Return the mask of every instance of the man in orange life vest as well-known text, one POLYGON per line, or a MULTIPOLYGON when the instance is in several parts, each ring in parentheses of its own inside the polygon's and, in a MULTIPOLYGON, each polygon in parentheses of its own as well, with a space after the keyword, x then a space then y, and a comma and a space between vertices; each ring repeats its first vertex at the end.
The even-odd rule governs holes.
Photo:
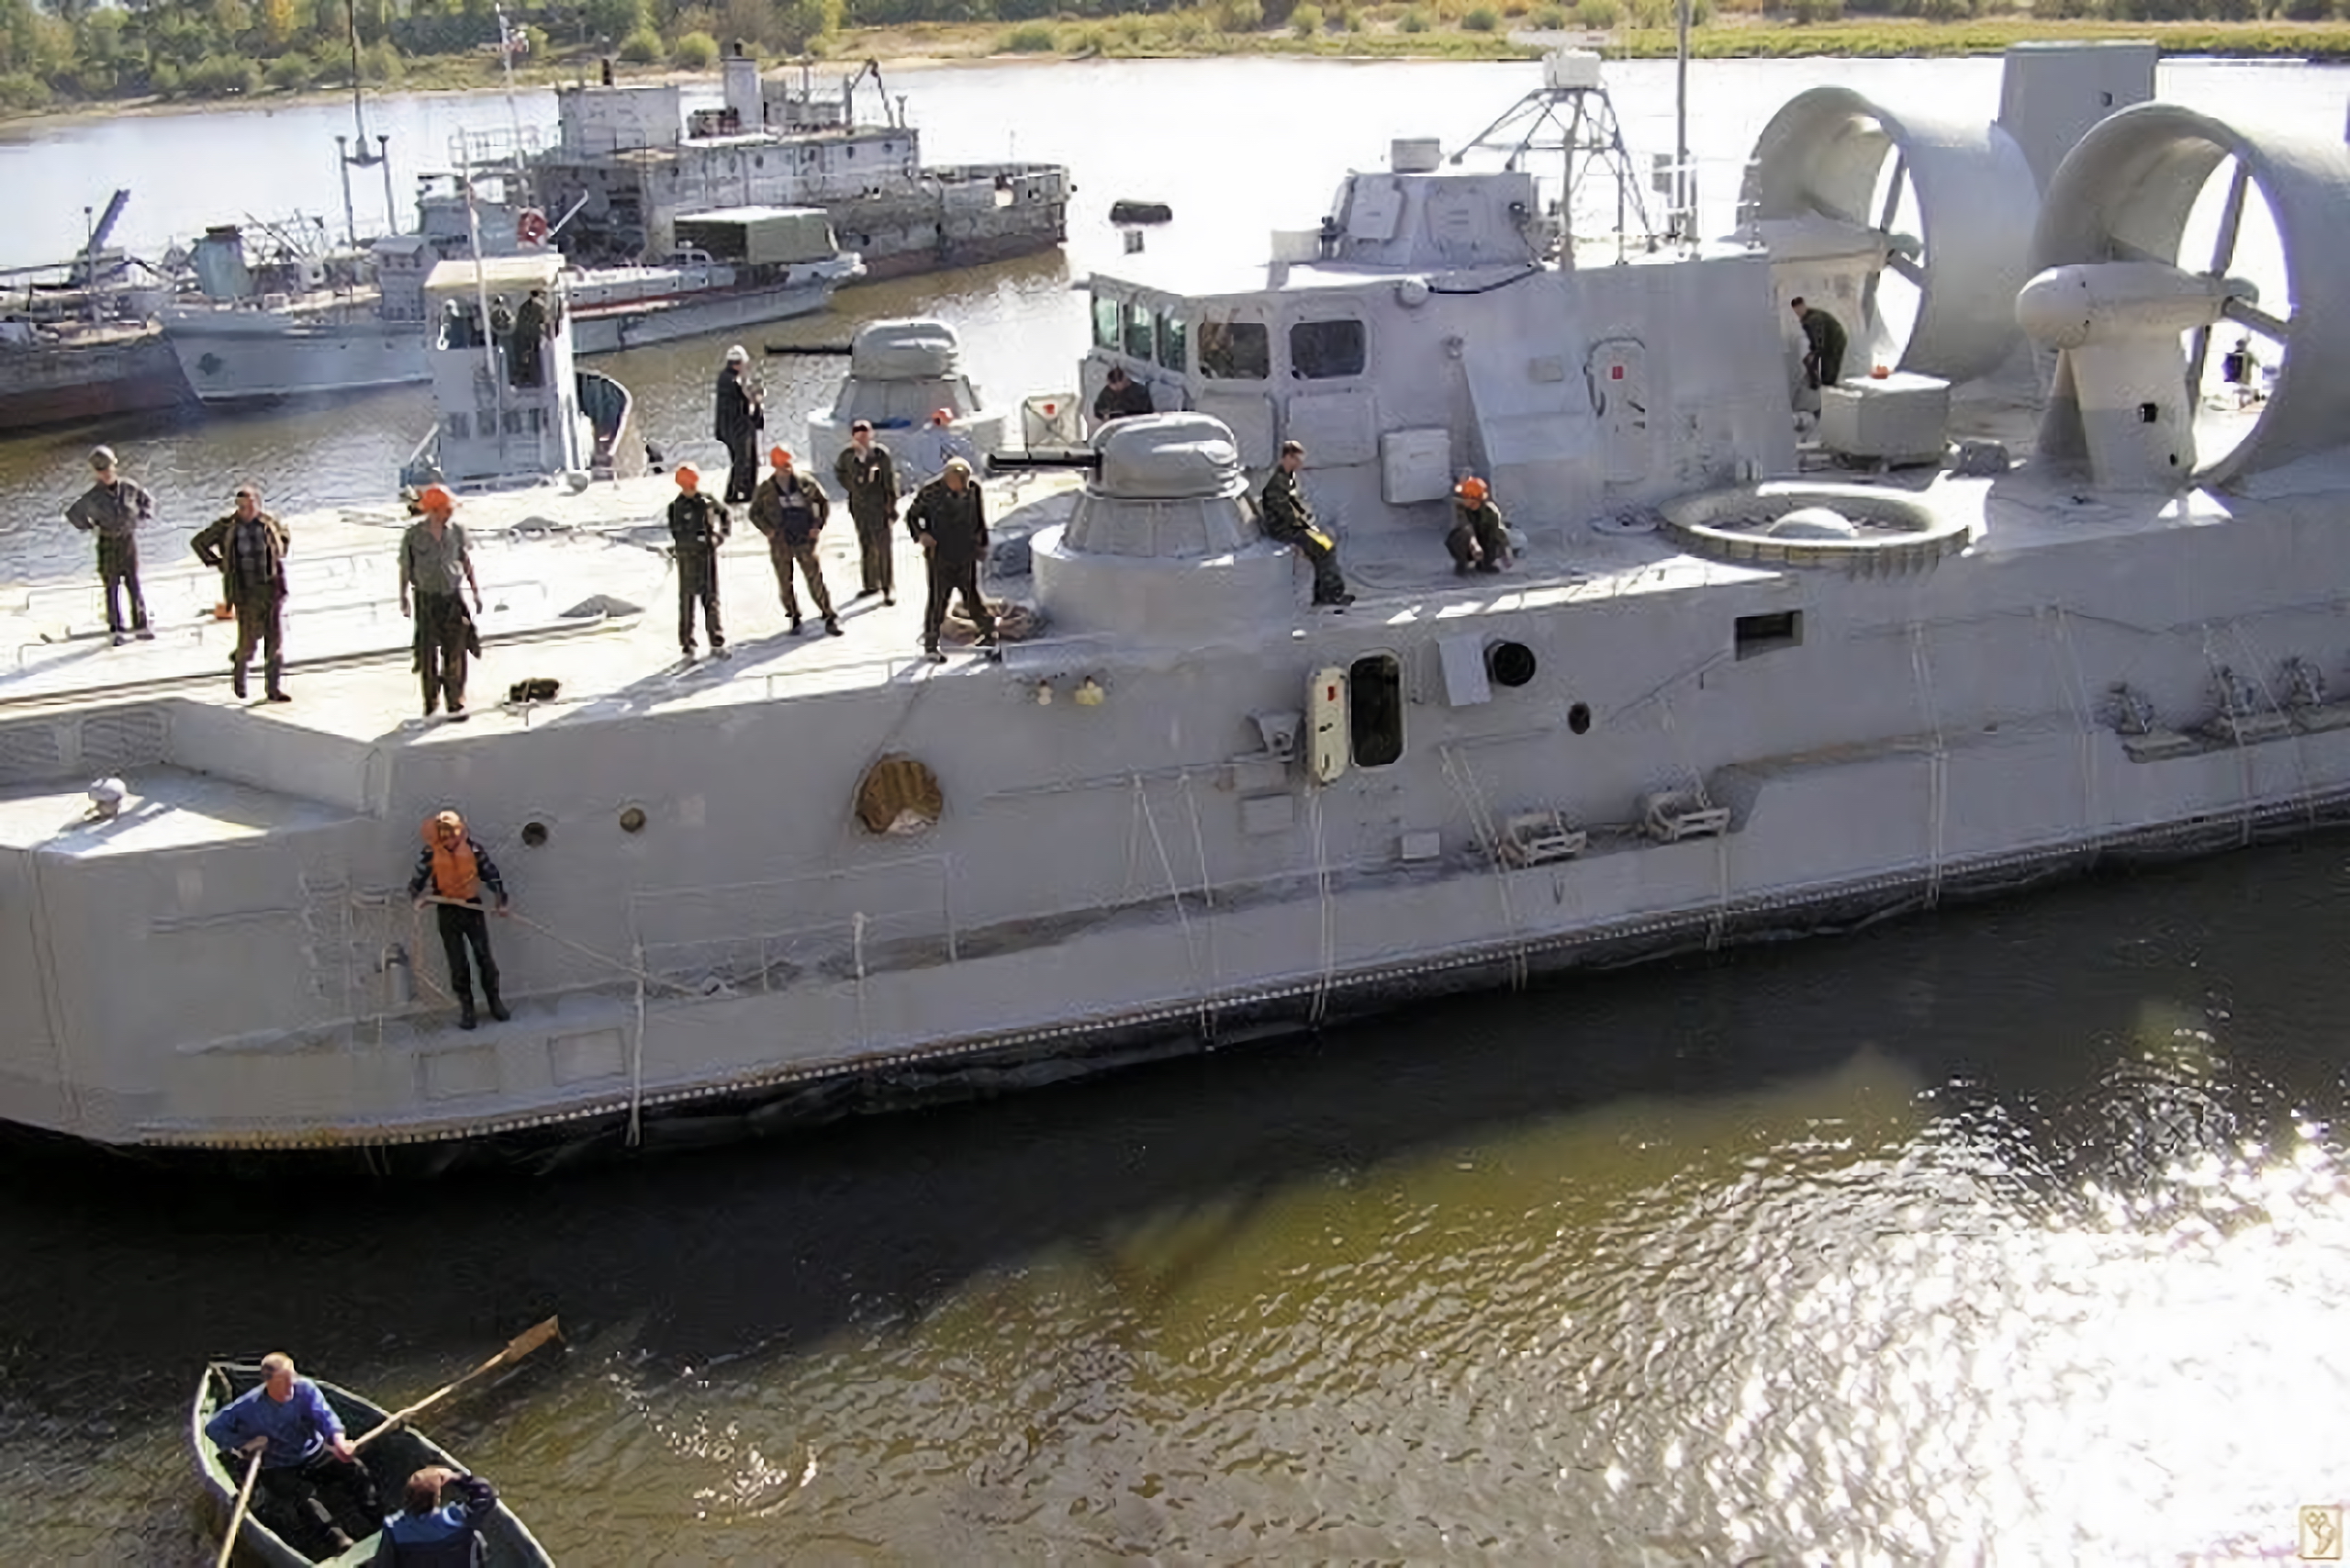
POLYGON ((498 969, 492 955, 480 890, 486 886, 496 897, 498 915, 509 913, 509 902, 499 873, 481 846, 465 833, 463 820, 455 811, 442 811, 423 824, 424 845, 408 889, 421 909, 428 883, 438 904, 438 920, 454 996, 460 1006, 459 1028, 472 1030, 476 1025, 467 947, 479 968, 485 1002, 492 1019, 503 1022, 510 1016, 501 999, 498 969))

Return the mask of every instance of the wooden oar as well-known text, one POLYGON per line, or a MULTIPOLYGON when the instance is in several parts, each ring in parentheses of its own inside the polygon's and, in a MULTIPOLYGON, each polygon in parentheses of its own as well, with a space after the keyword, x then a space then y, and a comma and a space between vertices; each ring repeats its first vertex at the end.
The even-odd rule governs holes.
POLYGON ((261 1450, 255 1450, 252 1456, 247 1473, 241 1484, 228 1525, 216 1568, 228 1568, 235 1551, 241 1526, 248 1513, 261 1465, 261 1450))
POLYGON ((388 1416, 382 1424, 357 1439, 352 1447, 356 1451, 448 1398, 463 1386, 527 1356, 548 1340, 560 1337, 559 1319, 552 1316, 513 1338, 504 1350, 470 1372, 409 1406, 388 1416))

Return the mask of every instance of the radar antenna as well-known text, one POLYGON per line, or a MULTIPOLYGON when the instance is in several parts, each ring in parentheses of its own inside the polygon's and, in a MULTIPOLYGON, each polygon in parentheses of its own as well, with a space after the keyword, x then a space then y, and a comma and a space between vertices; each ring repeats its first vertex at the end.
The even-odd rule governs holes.
POLYGON ((1585 181, 1595 178, 1611 179, 1615 186, 1617 235, 1651 235, 1641 183, 1636 175, 1609 94, 1600 79, 1600 56, 1586 50, 1558 50, 1543 57, 1543 85, 1530 92, 1449 157, 1457 166, 1473 151, 1501 153, 1506 169, 1521 171, 1531 154, 1556 154, 1561 161, 1558 208, 1563 253, 1571 254, 1573 210, 1585 181))

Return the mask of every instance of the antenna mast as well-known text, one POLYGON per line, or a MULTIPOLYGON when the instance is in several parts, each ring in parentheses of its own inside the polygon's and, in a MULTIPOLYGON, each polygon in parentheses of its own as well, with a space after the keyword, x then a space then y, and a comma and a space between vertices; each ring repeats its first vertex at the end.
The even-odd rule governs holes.
POLYGON ((1637 178, 1607 91, 1602 82, 1600 56, 1585 50, 1556 50, 1542 58, 1543 83, 1451 155, 1449 162, 1458 166, 1472 151, 1501 151, 1506 169, 1521 169, 1528 153, 1557 153, 1562 162, 1559 199, 1562 258, 1572 265, 1573 199, 1595 163, 1612 177, 1616 189, 1616 228, 1618 237, 1651 234, 1641 183, 1637 178))
POLYGON ((398 224, 388 158, 388 134, 375 135, 375 151, 368 150, 370 138, 364 123, 359 35, 356 25, 355 0, 346 0, 347 39, 349 48, 354 133, 347 145, 345 137, 337 136, 348 241, 355 247, 358 241, 350 181, 351 168, 383 167, 386 232, 397 232, 398 224))

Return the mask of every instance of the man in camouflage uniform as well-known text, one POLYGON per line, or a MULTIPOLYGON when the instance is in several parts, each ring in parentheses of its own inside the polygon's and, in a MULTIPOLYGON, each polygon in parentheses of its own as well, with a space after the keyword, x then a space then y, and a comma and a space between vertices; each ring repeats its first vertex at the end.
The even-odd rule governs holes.
POLYGON ((91 487, 67 510, 66 518, 78 531, 95 533, 97 564, 105 593, 107 625, 115 645, 123 645, 132 634, 142 640, 153 639, 140 582, 136 530, 153 516, 153 498, 140 486, 118 475, 116 454, 102 444, 89 454, 95 479, 91 487), (126 588, 129 608, 129 627, 125 626, 119 598, 126 588))

